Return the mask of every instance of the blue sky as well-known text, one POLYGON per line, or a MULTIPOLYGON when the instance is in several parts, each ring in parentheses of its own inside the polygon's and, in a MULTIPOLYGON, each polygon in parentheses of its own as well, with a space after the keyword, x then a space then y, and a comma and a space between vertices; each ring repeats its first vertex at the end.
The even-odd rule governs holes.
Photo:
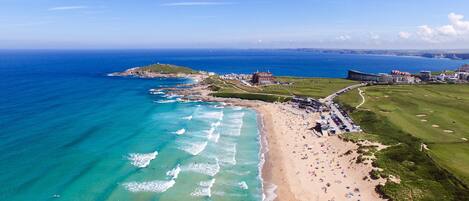
POLYGON ((116 0, 112 1, 100 0, 0 0, 0 48, 290 48, 303 47, 326 48, 410 48, 414 49, 441 48, 469 48, 469 0, 463 0, 316 0, 186 0, 116 0))

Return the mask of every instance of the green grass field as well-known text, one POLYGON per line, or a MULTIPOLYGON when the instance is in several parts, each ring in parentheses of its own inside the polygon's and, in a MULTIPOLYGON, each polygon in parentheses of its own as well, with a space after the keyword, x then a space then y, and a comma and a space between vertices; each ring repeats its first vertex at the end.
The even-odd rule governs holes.
POLYGON ((392 184, 384 186, 383 191, 396 200, 463 200, 468 199, 469 169, 469 143, 465 139, 469 139, 469 85, 393 85, 364 87, 366 103, 358 109, 352 109, 362 101, 356 89, 339 97, 338 101, 349 109, 354 120, 360 125, 369 136, 360 133, 359 137, 380 141, 386 144, 400 144, 378 153, 377 163, 386 173, 399 175, 402 180, 401 184, 392 184), (422 142, 428 144, 429 151, 420 152, 420 146, 422 142))
POLYGON ((216 91, 216 95, 226 97, 230 97, 230 93, 235 98, 245 98, 259 100, 288 100, 284 97, 300 96, 304 96, 316 98, 322 98, 350 85, 356 84, 359 82, 343 79, 321 78, 305 78, 283 77, 274 78, 278 81, 291 84, 268 85, 260 86, 248 86, 236 80, 222 80, 215 76, 213 76, 203 81, 207 84, 211 85, 213 90, 216 91), (264 94, 266 95, 259 95, 264 94))
POLYGON ((175 74, 179 73, 190 74, 198 73, 197 72, 189 68, 185 67, 168 64, 151 64, 153 65, 144 66, 139 68, 138 71, 143 71, 159 73, 166 74, 175 74))
POLYGON ((266 93, 289 95, 305 96, 316 98, 323 98, 345 87, 359 83, 355 81, 345 79, 325 78, 308 78, 286 77, 276 77, 276 80, 280 82, 291 83, 290 85, 271 85, 262 87, 262 91, 266 93))

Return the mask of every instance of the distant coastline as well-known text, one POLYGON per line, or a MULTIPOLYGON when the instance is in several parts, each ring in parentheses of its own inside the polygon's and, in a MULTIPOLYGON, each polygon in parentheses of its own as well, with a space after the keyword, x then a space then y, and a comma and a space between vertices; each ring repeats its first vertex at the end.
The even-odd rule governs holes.
POLYGON ((469 60, 469 50, 395 50, 367 49, 327 49, 305 48, 298 48, 292 50, 299 51, 311 52, 320 53, 327 53, 346 54, 369 55, 377 55, 400 56, 421 57, 428 58, 444 59, 459 60, 469 60))

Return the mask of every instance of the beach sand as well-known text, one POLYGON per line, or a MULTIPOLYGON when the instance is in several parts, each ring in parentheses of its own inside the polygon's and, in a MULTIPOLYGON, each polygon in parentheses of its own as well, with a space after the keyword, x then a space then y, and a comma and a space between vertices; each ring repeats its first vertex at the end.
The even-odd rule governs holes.
POLYGON ((380 183, 384 183, 384 180, 370 180, 368 176, 372 168, 371 164, 356 163, 357 151, 358 146, 353 143, 344 141, 335 136, 317 138, 310 129, 319 117, 319 113, 307 113, 286 104, 263 104, 255 109, 261 114, 264 127, 263 131, 267 138, 268 150, 263 170, 263 177, 266 183, 274 183, 277 187, 276 193, 278 201, 291 201, 296 200, 300 201, 351 200, 382 200, 375 191, 375 187, 380 183), (354 152, 350 154, 344 154, 350 150, 354 152))
POLYGON ((262 126, 261 131, 266 148, 265 161, 262 171, 262 177, 264 181, 264 192, 270 192, 272 187, 276 185, 275 196, 266 195, 270 200, 283 201, 330 201, 353 200, 370 201, 383 200, 375 190, 376 185, 385 183, 384 179, 373 180, 369 179, 369 173, 373 168, 370 162, 356 163, 358 145, 351 142, 346 142, 335 136, 316 137, 311 129, 319 118, 319 113, 309 113, 285 103, 269 103, 258 101, 211 97, 206 90, 198 90, 200 95, 197 99, 207 101, 223 102, 228 104, 252 108, 258 112, 262 126))

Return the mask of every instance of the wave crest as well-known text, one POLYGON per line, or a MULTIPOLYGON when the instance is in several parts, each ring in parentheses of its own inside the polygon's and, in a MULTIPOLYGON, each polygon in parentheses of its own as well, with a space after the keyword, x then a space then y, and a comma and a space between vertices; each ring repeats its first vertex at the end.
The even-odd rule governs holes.
POLYGON ((150 164, 151 160, 155 159, 158 154, 158 153, 156 150, 155 152, 149 153, 133 153, 129 154, 128 158, 131 162, 131 164, 137 167, 143 168, 148 166, 150 164))

